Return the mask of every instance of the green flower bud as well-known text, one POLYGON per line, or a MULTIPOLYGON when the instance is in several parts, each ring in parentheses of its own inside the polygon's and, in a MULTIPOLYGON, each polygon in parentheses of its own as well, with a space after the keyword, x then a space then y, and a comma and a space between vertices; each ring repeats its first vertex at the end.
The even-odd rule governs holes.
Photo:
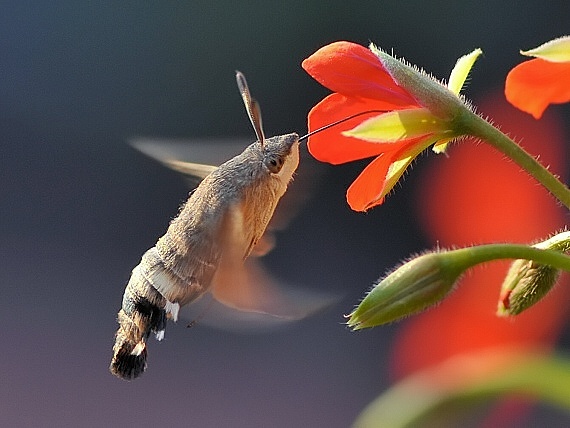
MULTIPOLYGON (((502 285, 500 298, 498 305, 497 314, 501 316, 510 316, 518 314, 532 306, 544 297, 553 287, 556 283, 560 275, 559 270, 547 265, 541 264, 531 260, 518 259, 512 263, 508 272, 502 285)), ((534 248, 554 250, 566 253, 570 250, 570 232, 566 231, 558 234, 543 242, 533 245, 534 248)))
POLYGON ((435 252, 425 254, 411 260, 398 268, 376 284, 357 307, 349 316, 348 325, 355 330, 372 327, 390 322, 421 311, 441 301, 453 288, 465 268, 464 263, 455 263, 455 258, 448 252, 435 252))

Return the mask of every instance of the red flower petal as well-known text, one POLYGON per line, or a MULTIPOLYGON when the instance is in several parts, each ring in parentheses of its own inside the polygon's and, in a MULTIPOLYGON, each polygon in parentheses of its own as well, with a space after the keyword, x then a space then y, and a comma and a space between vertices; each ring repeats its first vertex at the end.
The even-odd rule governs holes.
POLYGON ((559 63, 551 62, 537 58, 522 63, 513 68, 507 76, 505 86, 505 94, 508 101, 521 110, 531 114, 537 119, 539 119, 549 104, 562 103, 570 101, 570 62, 559 63))
MULTIPOLYGON (((399 144, 389 143, 373 143, 351 137, 345 137, 340 133, 351 129, 361 122, 380 113, 377 112, 359 116, 309 137, 308 148, 312 156, 321 161, 333 164, 339 164, 361 159, 377 156, 386 151, 399 150, 399 144)), ((310 132, 321 127, 352 115, 370 110, 384 110, 385 106, 379 101, 366 99, 350 98, 340 94, 331 94, 313 107, 308 116, 308 128, 310 132)))
POLYGON ((383 154, 372 161, 361 173, 352 184, 347 191, 347 201, 352 210, 357 211, 365 211, 373 207, 382 203, 384 198, 379 198, 385 186, 385 178, 392 160, 392 156, 383 154))
POLYGON ((303 61, 302 66, 312 77, 324 86, 343 95, 375 99, 389 103, 391 109, 418 106, 418 104, 410 94, 396 84, 390 75, 385 69, 379 59, 368 49, 360 45, 344 41, 340 41, 325 46, 303 61))
POLYGON ((361 173, 352 184, 347 191, 347 200, 350 207, 355 211, 365 211, 383 203, 385 195, 390 191, 394 184, 394 177, 399 178, 401 174, 390 170, 393 163, 413 155, 409 150, 421 149, 421 145, 428 142, 425 135, 417 138, 406 140, 394 145, 398 149, 384 152, 370 163, 361 173))

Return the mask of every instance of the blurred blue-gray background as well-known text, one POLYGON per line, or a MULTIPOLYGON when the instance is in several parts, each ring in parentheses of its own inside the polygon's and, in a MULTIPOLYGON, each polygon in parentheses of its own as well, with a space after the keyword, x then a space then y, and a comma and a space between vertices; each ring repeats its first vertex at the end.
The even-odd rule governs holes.
POLYGON ((62 426, 331 427, 347 427, 365 405, 390 384, 385 363, 397 325, 356 334, 345 329, 343 316, 377 277, 396 262, 427 245, 411 212, 410 191, 414 182, 414 173, 382 207, 364 215, 351 212, 345 202, 344 192, 363 164, 326 168, 315 194, 285 232, 278 235, 279 245, 266 262, 279 279, 311 288, 342 294, 344 299, 324 313, 270 334, 243 335, 215 330, 199 325, 189 330, 181 323, 169 326, 164 343, 149 342, 149 371, 130 384, 114 378, 107 370, 124 284, 144 251, 155 243, 187 194, 183 180, 131 148, 126 141, 133 136, 186 138, 253 135, 235 84, 234 69, 243 71, 263 111, 266 134, 306 131, 306 112, 328 92, 302 71, 299 63, 322 45, 341 39, 367 45, 370 40, 445 79, 458 57, 480 46, 486 54, 477 64, 467 94, 471 97, 501 85, 508 70, 522 59, 517 52, 569 32, 570 3, 566 1, 391 1, 263 2, 207 1, 115 2, 11 0, 0 4, 0 343, 0 426, 62 426))

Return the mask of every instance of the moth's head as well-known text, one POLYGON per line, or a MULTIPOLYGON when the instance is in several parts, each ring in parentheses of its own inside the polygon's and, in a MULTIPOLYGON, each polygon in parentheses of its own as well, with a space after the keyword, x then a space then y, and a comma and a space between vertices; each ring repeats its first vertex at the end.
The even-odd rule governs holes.
POLYGON ((299 136, 295 133, 277 136, 265 140, 262 148, 263 158, 263 166, 272 174, 282 177, 288 181, 291 177, 299 164, 299 136))

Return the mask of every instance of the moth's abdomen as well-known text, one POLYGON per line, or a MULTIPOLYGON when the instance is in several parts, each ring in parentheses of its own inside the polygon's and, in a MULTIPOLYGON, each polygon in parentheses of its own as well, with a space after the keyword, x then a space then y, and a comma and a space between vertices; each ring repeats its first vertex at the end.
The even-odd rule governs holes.
POLYGON ((110 371, 117 376, 124 379, 133 379, 143 373, 146 367, 146 339, 154 332, 159 340, 163 338, 167 317, 167 300, 160 294, 152 283, 154 277, 161 274, 166 270, 160 259, 156 257, 156 251, 154 247, 143 255, 141 262, 133 270, 123 296, 122 307, 118 314, 119 328, 116 335, 112 361, 110 367, 110 371))
POLYGON ((179 307, 189 303, 202 295, 208 288, 216 268, 217 255, 213 255, 210 249, 213 240, 211 236, 192 225, 193 217, 186 208, 171 224, 166 234, 158 240, 157 244, 143 255, 140 263, 133 270, 123 296, 122 307, 118 314, 119 328, 117 332, 110 369, 112 373, 124 379, 134 379, 144 372, 147 358, 146 341, 152 332, 159 341, 163 338, 168 316, 176 321, 179 307))

